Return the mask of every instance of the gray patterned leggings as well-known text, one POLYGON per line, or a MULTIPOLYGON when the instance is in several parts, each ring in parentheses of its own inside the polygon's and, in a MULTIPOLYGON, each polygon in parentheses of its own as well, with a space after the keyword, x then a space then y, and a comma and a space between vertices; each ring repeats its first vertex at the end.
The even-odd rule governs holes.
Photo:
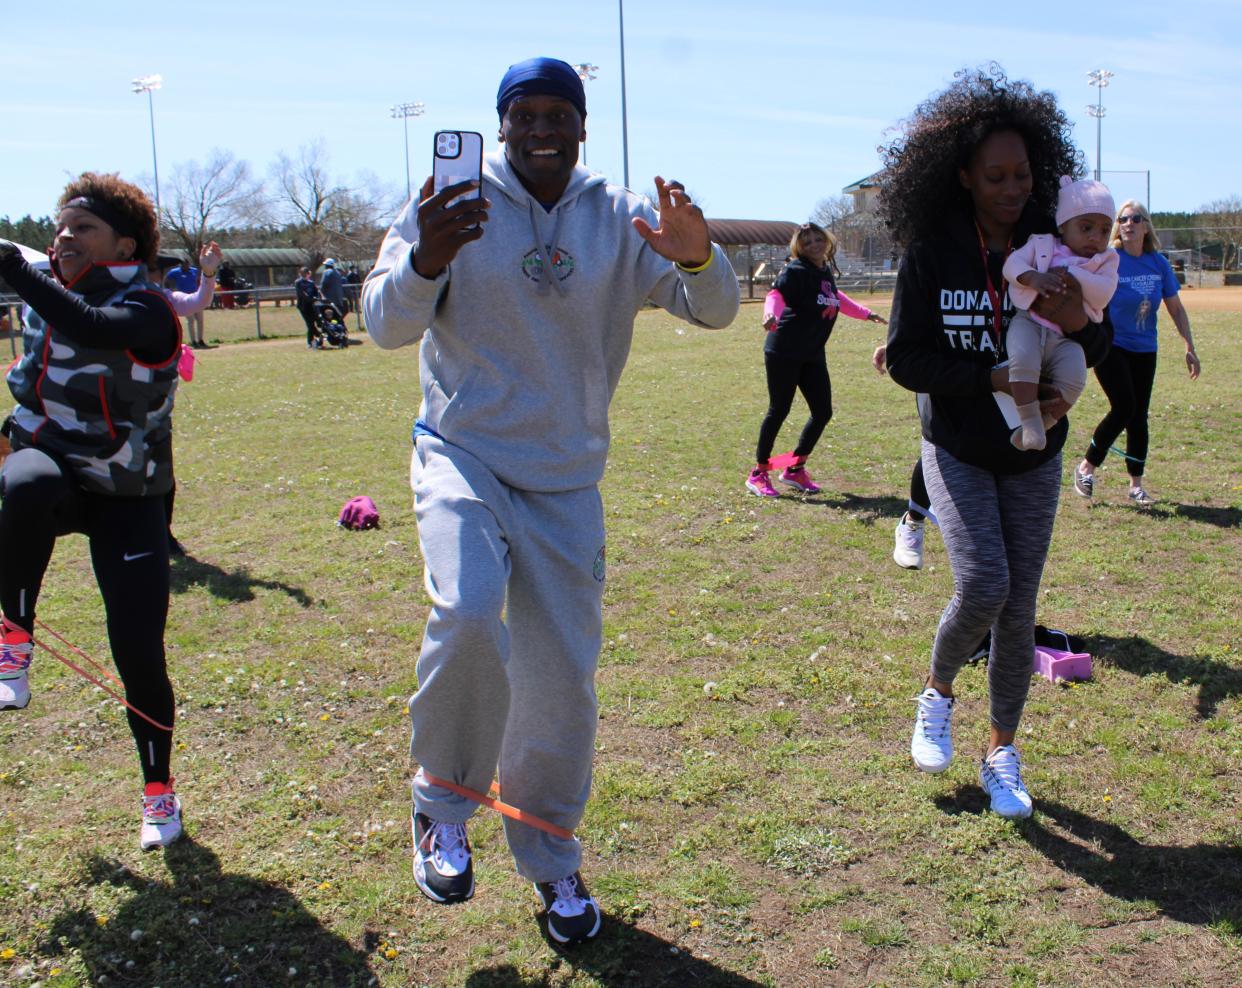
POLYGON ((1033 668, 1033 637, 1038 589, 1049 546, 1060 492, 1061 455, 1022 474, 1003 475, 961 462, 941 448, 923 440, 922 461, 926 483, 954 574, 955 592, 942 615, 932 651, 931 675, 942 682, 952 683, 963 663, 990 628, 993 636, 988 669, 991 722, 999 731, 1017 730, 1028 692, 1033 668))

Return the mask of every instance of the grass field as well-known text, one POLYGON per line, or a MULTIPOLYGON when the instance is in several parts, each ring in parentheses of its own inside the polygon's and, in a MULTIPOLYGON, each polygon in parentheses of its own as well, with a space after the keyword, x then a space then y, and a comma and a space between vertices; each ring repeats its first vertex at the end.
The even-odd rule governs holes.
MULTIPOLYGON (((1041 621, 1086 636, 1097 661, 1094 680, 1070 687, 1035 679, 1020 738, 1037 813, 1022 824, 985 814, 973 756, 987 729, 984 671, 967 668, 958 681, 957 762, 939 778, 917 773, 907 755, 913 703, 952 578, 938 536, 930 533, 924 571, 900 571, 888 555, 918 442, 912 397, 867 366, 880 329, 843 319, 830 345, 836 413, 811 464, 824 494, 762 503, 741 490, 765 402, 757 306, 746 306, 733 329, 708 334, 644 312, 613 411, 613 455, 602 487, 611 531, 595 789, 583 826, 586 876, 607 914, 599 942, 567 953, 552 949, 536 928, 533 892, 514 875, 494 813, 480 813, 472 826, 479 892, 469 905, 439 909, 420 897, 409 874, 407 718, 426 603, 406 475, 410 426, 418 398, 416 350, 385 354, 370 344, 309 354, 297 339, 203 352, 196 377, 177 398, 178 533, 191 555, 175 563, 167 645, 179 703, 175 766, 189 837, 161 855, 137 850, 139 774, 120 707, 50 658, 36 657, 29 709, 0 715, 0 983, 46 985, 600 986, 1039 985, 1229 986, 1242 982, 1242 421, 1242 295, 1186 292, 1205 373, 1191 384, 1167 324, 1152 408, 1151 511, 1131 510, 1116 457, 1101 470, 1091 507, 1065 489, 1042 591, 1041 621), (348 534, 333 525, 343 500, 367 492, 382 509, 381 530, 348 534)), ((98 659, 108 652, 84 539, 60 542, 40 603, 40 617, 98 659)), ((1080 453, 1105 405, 1094 381, 1072 416, 1070 451, 1080 453)), ((207 338, 240 339, 246 313, 208 314, 207 338)))

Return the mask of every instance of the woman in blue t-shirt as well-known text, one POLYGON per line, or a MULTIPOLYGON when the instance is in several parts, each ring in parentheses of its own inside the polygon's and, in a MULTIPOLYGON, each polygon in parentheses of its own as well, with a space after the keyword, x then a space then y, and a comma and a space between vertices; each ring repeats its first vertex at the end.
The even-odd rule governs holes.
POLYGON ((1148 412, 1157 359, 1157 312, 1162 300, 1186 346, 1185 358, 1191 379, 1198 379, 1200 368, 1186 311, 1178 296, 1178 283, 1167 259, 1161 253, 1146 207, 1134 200, 1125 201, 1119 208, 1111 240, 1120 257, 1118 287, 1107 309, 1115 332, 1111 353, 1094 371, 1110 403, 1110 411, 1098 425, 1083 460, 1075 470, 1074 489, 1081 497, 1092 498, 1095 472, 1122 431, 1127 433, 1125 460, 1130 481, 1129 500, 1143 507, 1156 503, 1142 485, 1148 448, 1148 412))

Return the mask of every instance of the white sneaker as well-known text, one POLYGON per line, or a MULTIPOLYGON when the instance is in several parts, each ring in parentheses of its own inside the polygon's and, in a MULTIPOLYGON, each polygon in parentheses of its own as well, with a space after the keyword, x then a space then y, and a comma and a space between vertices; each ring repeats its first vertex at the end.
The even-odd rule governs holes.
POLYGON ((1006 818, 1028 818, 1032 812, 1032 800, 1021 779, 1019 751, 1011 744, 997 747, 980 764, 980 781, 990 798, 992 811, 1006 818))
POLYGON ((901 567, 911 569, 921 569, 923 562, 923 555, 925 523, 921 521, 916 522, 908 520, 908 513, 898 521, 895 531, 895 545, 892 556, 895 562, 901 567))
POLYGON ((181 805, 173 789, 173 781, 170 777, 168 784, 156 783, 147 783, 143 798, 143 813, 140 837, 140 845, 143 850, 165 847, 177 840, 182 833, 181 805))
POLYGON ((928 687, 919 695, 916 721, 911 742, 911 757, 920 770, 930 773, 940 773, 949 766, 953 753, 951 734, 951 715, 956 700, 952 697, 944 697, 936 688, 928 687))

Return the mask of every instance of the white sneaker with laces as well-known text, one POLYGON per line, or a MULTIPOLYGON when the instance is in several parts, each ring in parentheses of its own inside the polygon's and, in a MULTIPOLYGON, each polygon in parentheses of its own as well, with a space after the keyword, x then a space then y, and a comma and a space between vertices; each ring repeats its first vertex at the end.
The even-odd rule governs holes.
POLYGON ((177 840, 182 834, 181 804, 173 789, 174 780, 170 778, 167 783, 147 783, 143 798, 143 812, 139 846, 145 851, 167 846, 177 840))
POLYGON ((955 701, 954 697, 946 697, 930 685, 919 695, 916 721, 911 742, 911 753, 913 761, 920 770, 930 773, 940 773, 949 766, 953 753, 951 734, 951 718, 955 701))
POLYGON ((892 556, 895 562, 901 567, 911 569, 921 569, 923 562, 924 539, 925 523, 921 521, 915 522, 908 519, 910 515, 906 514, 899 520, 895 529, 895 545, 892 556))
POLYGON ((578 943, 593 939, 599 932, 601 924, 601 913, 598 901, 591 895, 582 879, 580 871, 554 882, 535 883, 535 888, 546 911, 547 930, 550 937, 561 944, 578 943))
POLYGON ((997 747, 980 763, 980 781, 990 798, 992 811, 1005 818, 1026 818, 1031 815, 1033 807, 1031 798, 1022 781, 1020 769, 1020 756, 1016 747, 1011 744, 997 747))
POLYGON ((417 886, 432 901, 443 904, 465 902, 473 896, 475 888, 471 850, 465 824, 435 821, 424 814, 414 812, 412 819, 414 850, 413 872, 417 886))

